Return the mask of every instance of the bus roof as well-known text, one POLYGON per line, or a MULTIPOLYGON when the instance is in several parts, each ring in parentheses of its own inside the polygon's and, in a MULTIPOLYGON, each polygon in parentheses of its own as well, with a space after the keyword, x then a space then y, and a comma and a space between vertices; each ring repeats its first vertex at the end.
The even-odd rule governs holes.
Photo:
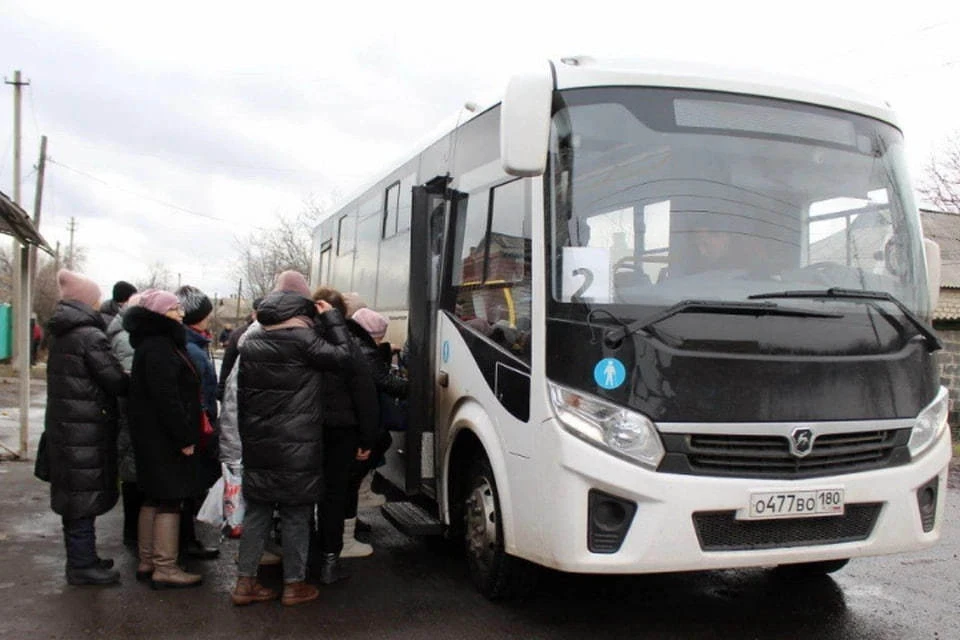
POLYGON ((602 60, 584 56, 572 56, 553 61, 557 90, 595 86, 641 86, 698 89, 769 97, 830 107, 870 116, 898 127, 897 120, 889 103, 873 96, 857 92, 846 87, 817 82, 811 79, 767 72, 762 70, 726 67, 701 63, 661 60, 602 60))
MULTIPOLYGON (((599 59, 588 56, 571 56, 548 62, 552 66, 557 90, 603 86, 638 86, 708 90, 774 98, 835 108, 872 117, 898 127, 897 119, 889 103, 878 98, 857 92, 843 86, 820 83, 810 79, 756 70, 691 62, 651 59, 630 60, 618 59, 599 59)), ((358 198, 371 186, 381 181, 398 167, 417 156, 434 143, 474 118, 501 103, 498 97, 478 104, 467 103, 458 113, 448 117, 394 162, 374 174, 374 178, 339 201, 321 223, 338 213, 345 206, 358 198)), ((550 69, 543 64, 544 74, 550 69)))

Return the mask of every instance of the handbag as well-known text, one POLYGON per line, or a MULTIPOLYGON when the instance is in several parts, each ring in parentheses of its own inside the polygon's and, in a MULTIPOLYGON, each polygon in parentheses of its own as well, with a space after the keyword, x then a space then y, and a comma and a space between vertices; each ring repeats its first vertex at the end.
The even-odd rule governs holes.
POLYGON ((215 431, 213 426, 206 411, 201 408, 201 425, 199 443, 199 449, 204 452, 208 451, 215 431))
POLYGON ((39 442, 35 460, 34 473, 35 477, 46 482, 50 482, 50 470, 47 449, 47 439, 45 430, 41 435, 39 442))

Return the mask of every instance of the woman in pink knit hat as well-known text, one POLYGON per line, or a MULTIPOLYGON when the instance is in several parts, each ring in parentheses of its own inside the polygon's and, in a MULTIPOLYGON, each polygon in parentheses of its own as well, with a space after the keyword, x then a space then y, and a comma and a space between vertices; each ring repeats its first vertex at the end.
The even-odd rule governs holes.
POLYGON ((128 407, 130 430, 137 470, 137 483, 145 496, 138 523, 139 564, 136 573, 138 580, 149 580, 154 589, 180 588, 200 585, 200 574, 187 573, 178 566, 181 508, 184 501, 195 497, 206 489, 197 452, 202 430, 200 380, 186 350, 186 338, 183 324, 184 310, 177 296, 167 291, 149 290, 142 293, 138 304, 123 315, 123 326, 129 333, 130 344, 134 347, 128 407))
POLYGON ((127 393, 128 377, 111 351, 102 317, 98 311, 100 290, 93 281, 77 273, 61 270, 57 275, 60 299, 48 326, 48 335, 52 337, 47 368, 47 401, 45 423, 46 456, 50 471, 52 509, 62 517, 67 559, 66 575, 68 583, 76 585, 100 585, 118 582, 120 576, 113 568, 113 561, 99 558, 96 552, 95 518, 111 509, 118 500, 116 433, 118 416, 116 398, 127 393))

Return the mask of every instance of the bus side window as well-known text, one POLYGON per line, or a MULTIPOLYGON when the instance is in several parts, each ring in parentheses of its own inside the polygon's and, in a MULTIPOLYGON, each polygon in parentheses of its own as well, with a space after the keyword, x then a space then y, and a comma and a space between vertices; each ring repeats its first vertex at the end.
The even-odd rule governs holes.
MULTIPOLYGON (((489 189, 489 227, 464 259, 457 299, 457 314, 468 326, 488 337, 514 356, 529 360, 529 345, 532 309, 531 252, 530 220, 527 211, 526 184, 523 180, 515 180, 489 189)), ((463 232, 460 247, 465 249, 473 244, 475 235, 463 232)), ((476 232, 469 218, 478 208, 468 208, 466 229, 476 232)))

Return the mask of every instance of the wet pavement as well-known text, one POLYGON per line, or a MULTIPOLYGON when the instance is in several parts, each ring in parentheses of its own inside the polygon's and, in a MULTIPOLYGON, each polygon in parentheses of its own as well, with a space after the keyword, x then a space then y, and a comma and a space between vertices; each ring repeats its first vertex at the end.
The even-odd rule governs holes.
MULTIPOLYGON (((100 554, 115 559, 123 577, 122 585, 107 587, 74 587, 66 585, 59 518, 49 510, 48 486, 32 477, 32 463, 0 461, 0 638, 489 638, 802 638, 896 640, 960 638, 959 489, 949 490, 943 541, 931 551, 854 561, 835 575, 806 582, 790 582, 766 570, 708 572, 630 577, 600 577, 545 573, 539 591, 525 602, 491 603, 473 591, 458 553, 442 543, 410 539, 395 531, 375 510, 361 514, 374 527, 369 537, 377 552, 370 558, 345 560, 351 579, 322 589, 320 600, 288 609, 275 602, 237 609, 228 598, 235 579, 236 540, 224 540, 219 560, 190 564, 204 575, 204 585, 191 590, 155 592, 134 580, 135 558, 120 542, 121 514, 119 506, 97 521, 100 554)), ((8 444, 17 410, 0 410, 0 439, 8 444)), ((264 568, 263 579, 269 586, 280 587, 279 567, 264 568)), ((42 424, 42 397, 38 420, 32 419, 34 443, 42 424)), ((216 539, 216 532, 204 530, 207 540, 216 539)))

